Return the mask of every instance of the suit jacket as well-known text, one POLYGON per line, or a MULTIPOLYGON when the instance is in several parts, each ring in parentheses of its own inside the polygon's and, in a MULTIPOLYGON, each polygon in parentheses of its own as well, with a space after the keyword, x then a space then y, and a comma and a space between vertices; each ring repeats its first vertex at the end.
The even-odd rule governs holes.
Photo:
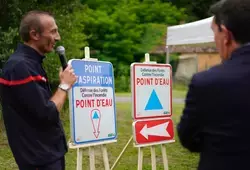
POLYGON ((185 107, 179 123, 177 127, 178 135, 182 145, 192 152, 199 152, 200 154, 199 170, 249 170, 250 154, 250 44, 236 49, 231 55, 230 59, 217 66, 213 67, 206 71, 195 74, 192 79, 189 86, 189 90, 187 94, 185 107))

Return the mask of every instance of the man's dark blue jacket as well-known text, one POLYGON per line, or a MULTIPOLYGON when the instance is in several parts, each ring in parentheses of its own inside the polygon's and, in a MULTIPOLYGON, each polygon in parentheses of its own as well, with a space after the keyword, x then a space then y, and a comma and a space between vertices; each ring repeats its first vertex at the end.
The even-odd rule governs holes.
POLYGON ((3 111, 3 116, 9 144, 17 163, 20 165, 44 165, 50 163, 63 157, 67 150, 66 142, 61 122, 59 118, 59 113, 54 103, 50 99, 52 96, 47 76, 42 66, 42 61, 45 56, 42 56, 32 48, 23 44, 19 44, 18 48, 6 63, 3 69, 2 78, 0 79, 1 89, 1 100, 3 111))
POLYGON ((245 170, 249 169, 250 153, 250 44, 236 49, 232 54, 229 60, 206 71, 198 73, 194 75, 190 84, 182 117, 177 129, 180 140, 183 146, 193 152, 199 152, 200 154, 199 170, 245 170))

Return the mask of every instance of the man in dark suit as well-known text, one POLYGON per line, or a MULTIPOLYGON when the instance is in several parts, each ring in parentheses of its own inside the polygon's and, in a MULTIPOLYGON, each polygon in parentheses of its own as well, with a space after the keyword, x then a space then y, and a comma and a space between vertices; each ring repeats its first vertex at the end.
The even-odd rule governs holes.
POLYGON ((184 110, 177 128, 180 141, 183 146, 192 152, 196 152, 200 153, 200 160, 198 170, 246 170, 250 169, 249 165, 250 157, 250 0, 225 0, 217 3, 211 7, 211 11, 214 16, 211 28, 214 33, 214 39, 222 60, 221 64, 211 68, 209 70, 198 73, 193 76, 189 86, 189 90, 187 96, 184 110))

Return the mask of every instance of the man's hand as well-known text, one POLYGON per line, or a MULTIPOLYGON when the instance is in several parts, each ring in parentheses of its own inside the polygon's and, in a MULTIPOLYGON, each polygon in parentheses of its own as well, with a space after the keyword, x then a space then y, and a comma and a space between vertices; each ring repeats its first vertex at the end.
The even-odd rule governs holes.
MULTIPOLYGON (((71 65, 68 65, 66 69, 64 71, 60 70, 59 75, 61 85, 62 84, 66 84, 71 88, 76 81, 77 77, 74 72, 71 65)), ((58 89, 50 100, 54 102, 56 106, 58 111, 60 111, 66 99, 67 95, 67 93, 63 90, 59 88, 58 89)))
POLYGON ((66 84, 71 88, 74 83, 76 82, 77 76, 75 74, 73 69, 71 65, 68 65, 63 72, 61 68, 59 75, 61 85, 62 84, 66 84))

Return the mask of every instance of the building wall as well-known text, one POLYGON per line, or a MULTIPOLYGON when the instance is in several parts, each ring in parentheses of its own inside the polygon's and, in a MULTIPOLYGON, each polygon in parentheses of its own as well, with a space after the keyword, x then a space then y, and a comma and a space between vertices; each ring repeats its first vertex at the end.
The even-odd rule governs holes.
POLYGON ((220 57, 218 53, 199 53, 201 54, 197 54, 198 58, 197 60, 198 62, 198 72, 209 69, 210 68, 213 66, 214 66, 220 63, 221 61, 220 57))
POLYGON ((178 64, 176 73, 174 76, 176 80, 183 81, 189 81, 195 73, 206 70, 220 63, 221 61, 220 57, 218 53, 184 53, 179 56, 179 64, 178 64))
POLYGON ((175 80, 186 82, 188 82, 197 71, 197 54, 183 54, 179 56, 179 61, 176 72, 174 76, 175 80))

